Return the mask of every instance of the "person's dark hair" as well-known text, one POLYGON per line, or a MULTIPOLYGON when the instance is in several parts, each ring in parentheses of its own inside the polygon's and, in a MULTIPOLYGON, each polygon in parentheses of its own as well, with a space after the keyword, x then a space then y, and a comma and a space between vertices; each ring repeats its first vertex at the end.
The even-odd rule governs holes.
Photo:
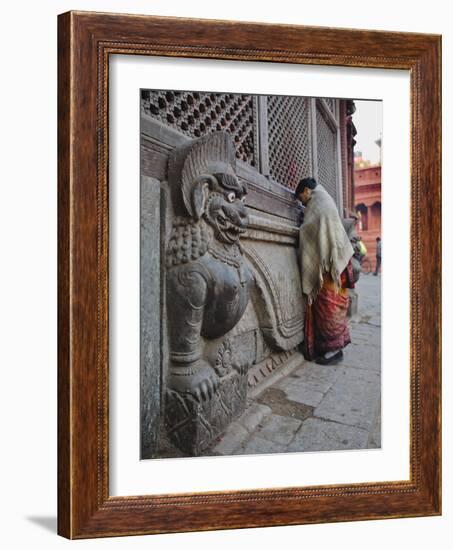
POLYGON ((300 180, 295 191, 295 199, 296 197, 296 200, 300 193, 302 193, 307 186, 310 189, 314 189, 317 185, 316 179, 312 178, 302 178, 304 179, 300 180))
POLYGON ((381 238, 380 237, 376 237, 376 241, 381 241, 381 238))

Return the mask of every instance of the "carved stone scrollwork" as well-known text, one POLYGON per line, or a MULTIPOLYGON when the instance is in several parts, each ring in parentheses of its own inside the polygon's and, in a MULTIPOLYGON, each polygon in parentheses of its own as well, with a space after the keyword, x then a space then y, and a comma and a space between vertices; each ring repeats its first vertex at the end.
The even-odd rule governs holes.
POLYGON ((252 244, 248 243, 244 248, 246 257, 254 275, 255 281, 254 304, 260 324, 260 328, 267 343, 274 351, 288 351, 293 349, 303 340, 304 312, 299 272, 296 255, 292 247, 278 244, 256 242, 252 244))
POLYGON ((169 161, 169 184, 175 216, 168 241, 166 260, 167 313, 170 363, 167 387, 166 424, 168 433, 177 446, 193 455, 198 454, 220 433, 245 404, 247 366, 234 360, 230 343, 223 338, 240 320, 248 303, 253 277, 244 260, 239 239, 247 229, 248 217, 243 201, 247 188, 236 178, 235 155, 230 136, 224 132, 217 132, 200 138, 174 150, 169 161), (214 361, 205 346, 213 341, 219 346, 214 361))

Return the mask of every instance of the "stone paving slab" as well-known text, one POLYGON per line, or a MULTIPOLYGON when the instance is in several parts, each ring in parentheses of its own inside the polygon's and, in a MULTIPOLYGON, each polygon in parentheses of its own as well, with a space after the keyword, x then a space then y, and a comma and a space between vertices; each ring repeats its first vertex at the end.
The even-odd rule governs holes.
POLYGON ((258 403, 253 403, 238 420, 238 423, 248 431, 246 432, 252 432, 256 430, 265 417, 272 413, 272 410, 269 406, 258 403))
POLYGON ((358 323, 352 324, 351 322, 351 333, 355 335, 355 336, 359 338, 364 339, 372 345, 373 345, 373 340, 376 334, 376 327, 366 324, 362 323, 358 323))
POLYGON ((276 443, 262 438, 258 435, 253 435, 249 440, 244 446, 239 454, 262 454, 281 453, 286 451, 287 446, 276 443))
POLYGON ((381 316, 379 312, 378 314, 376 314, 372 315, 368 321, 368 324, 378 327, 381 327, 381 316))
POLYGON ((351 331, 351 343, 343 350, 345 355, 350 348, 351 350, 351 345, 356 345, 361 347, 366 354, 367 350, 370 353, 375 346, 372 341, 375 337, 363 336, 358 336, 351 331))
POLYGON ((246 429, 237 422, 232 422, 222 437, 219 443, 212 448, 213 454, 224 455, 228 455, 235 454, 234 452, 244 441, 249 435, 246 429))
POLYGON ((296 434, 294 439, 287 449, 288 452, 307 451, 323 451, 336 450, 361 449, 366 447, 368 439, 368 431, 363 429, 333 422, 323 420, 316 418, 309 418, 304 422, 302 427, 296 434))
POLYGON ((270 406, 274 414, 295 418, 302 421, 312 416, 314 407, 303 404, 302 403, 290 400, 283 390, 271 387, 266 389, 258 398, 261 404, 265 404, 270 406))
POLYGON ((381 371, 381 353, 380 346, 366 347, 362 345, 352 343, 344 349, 344 358, 341 364, 343 365, 379 372, 381 371))
POLYGON ((283 391, 289 400, 298 403, 314 407, 318 406, 324 398, 324 394, 322 392, 315 390, 309 385, 303 382, 296 381, 286 386, 283 391))
MULTIPOLYGON (((352 332, 351 333, 351 338, 352 344, 358 345, 367 349, 374 347, 372 343, 370 343, 370 338, 366 336, 362 337, 358 336, 352 332)), ((347 348, 343 351, 345 352, 347 348)))
MULTIPOLYGON (((292 375, 298 378, 297 383, 302 383, 314 390, 323 393, 327 392, 334 383, 337 377, 338 370, 337 366, 329 366, 321 365, 311 362, 306 362, 303 366, 296 370, 292 375)), ((289 376, 286 380, 287 380, 289 384, 294 383, 289 376)))
POLYGON ((356 324, 351 323, 351 332, 357 336, 357 337, 366 338, 372 343, 373 336, 375 335, 376 329, 377 327, 372 326, 367 323, 354 323, 356 324))
POLYGON ((291 441, 302 423, 301 421, 293 418, 272 414, 267 418, 265 423, 259 431, 259 436, 264 439, 282 445, 288 445, 291 441))
POLYGON ((319 405, 314 411, 314 416, 320 418, 326 419, 370 430, 373 424, 380 396, 380 375, 379 373, 362 369, 354 369, 342 367, 336 382, 319 405))

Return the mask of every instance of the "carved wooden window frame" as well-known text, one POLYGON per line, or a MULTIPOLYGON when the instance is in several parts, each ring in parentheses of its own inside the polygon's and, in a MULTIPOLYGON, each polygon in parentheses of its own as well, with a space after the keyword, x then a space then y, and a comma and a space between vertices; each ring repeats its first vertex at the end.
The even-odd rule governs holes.
POLYGON ((440 430, 441 278, 441 128, 440 36, 431 35, 156 17, 70 12, 59 16, 59 125, 58 130, 59 230, 59 348, 58 395, 59 399, 58 530, 62 536, 77 538, 370 519, 433 515, 441 514, 440 430), (400 69, 410 70, 411 122, 411 305, 410 350, 411 423, 410 480, 402 481, 294 488, 125 497, 109 497, 108 444, 108 57, 112 54, 168 56, 400 69), (421 196, 430 196, 429 208, 418 208, 421 196))

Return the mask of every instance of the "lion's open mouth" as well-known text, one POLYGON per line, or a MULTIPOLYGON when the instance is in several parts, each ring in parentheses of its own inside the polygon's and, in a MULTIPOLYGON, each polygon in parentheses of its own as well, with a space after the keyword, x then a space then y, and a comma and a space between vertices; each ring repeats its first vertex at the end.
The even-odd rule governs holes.
POLYGON ((233 223, 225 217, 221 216, 217 216, 216 219, 218 230, 227 237, 229 241, 234 241, 238 240, 240 236, 246 232, 246 227, 241 227, 233 223))

